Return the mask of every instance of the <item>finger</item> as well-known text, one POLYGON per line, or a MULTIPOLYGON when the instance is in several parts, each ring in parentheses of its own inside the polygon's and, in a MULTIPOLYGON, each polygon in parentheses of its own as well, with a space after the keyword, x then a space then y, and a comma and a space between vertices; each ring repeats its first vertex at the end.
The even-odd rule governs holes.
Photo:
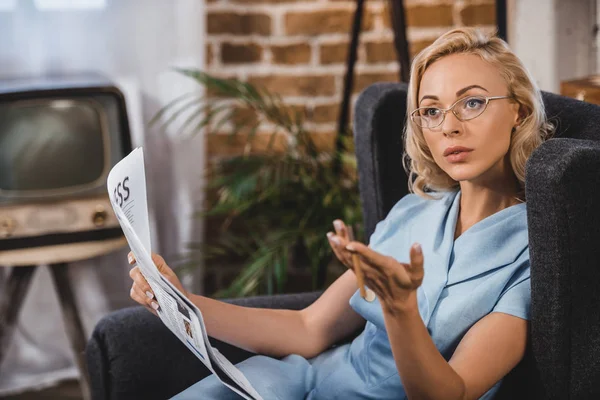
POLYGON ((149 290, 143 288, 138 285, 134 282, 132 286, 133 291, 137 294, 139 299, 143 300, 143 302, 147 305, 151 305, 152 302, 156 302, 157 301, 155 295, 149 290))
POLYGON ((349 259, 341 250, 342 246, 336 243, 334 237, 339 241, 339 237, 335 236, 331 238, 330 237, 329 242, 331 247, 338 260, 347 267, 349 268, 351 267, 349 259))
MULTIPOLYGON (((374 290, 377 293, 390 295, 392 288, 391 281, 387 275, 376 267, 368 263, 363 260, 360 260, 361 269, 365 278, 366 285, 374 290)), ((357 253, 357 258, 361 259, 360 257, 357 253)))
POLYGON ((155 253, 152 253, 152 259, 155 265, 161 274, 168 278, 175 276, 174 272, 172 270, 167 264, 163 257, 155 253))
POLYGON ((155 300, 150 299, 134 284, 133 284, 130 290, 130 297, 135 301, 141 305, 148 306, 150 306, 151 302, 155 300))
POLYGON ((369 247, 359 242, 352 241, 346 246, 346 250, 352 253, 357 253, 361 256, 363 260, 371 265, 371 266, 380 270, 384 270, 388 268, 394 268, 398 262, 393 258, 379 253, 373 250, 369 247))
POLYGON ((410 253, 410 269, 411 278, 415 281, 420 284, 422 282, 424 275, 424 269, 423 267, 424 263, 424 259, 421 246, 417 242, 411 246, 410 253))
POLYGON ((134 256, 133 252, 129 252, 127 258, 128 258, 128 262, 130 265, 134 265, 136 263, 135 254, 134 256))
POLYGON ((137 267, 135 267, 131 269, 129 274, 130 276, 133 280, 135 285, 137 285, 144 293, 148 292, 151 293, 154 298, 154 295, 151 287, 140 271, 139 267, 135 266, 137 267))
POLYGON ((337 245, 333 239, 335 235, 331 232, 328 232, 327 235, 326 235, 331 248, 336 256, 340 261, 343 261, 343 258, 340 251, 338 249, 337 245))
POLYGON ((341 237, 346 241, 348 241, 349 240, 347 228, 343 221, 339 219, 335 219, 333 223, 335 230, 337 235, 341 237))
POLYGON ((351 267, 352 262, 351 261, 351 254, 344 250, 344 248, 347 242, 342 238, 330 232, 328 234, 329 243, 337 257, 342 263, 348 267, 351 267))
POLYGON ((133 300, 146 307, 149 307, 155 310, 159 310, 159 305, 156 299, 150 299, 147 294, 146 294, 138 287, 134 283, 130 291, 130 296, 133 300))
POLYGON ((346 228, 348 235, 348 240, 350 241, 354 241, 355 239, 355 237, 352 226, 350 225, 346 227, 346 228))
POLYGON ((413 268, 417 267, 422 268, 424 259, 421 246, 417 243, 415 243, 410 247, 410 252, 411 268, 413 268))
POLYGON ((133 279, 135 280, 137 276, 138 273, 142 274, 139 271, 139 267, 137 266, 135 267, 133 267, 129 272, 129 276, 133 279))

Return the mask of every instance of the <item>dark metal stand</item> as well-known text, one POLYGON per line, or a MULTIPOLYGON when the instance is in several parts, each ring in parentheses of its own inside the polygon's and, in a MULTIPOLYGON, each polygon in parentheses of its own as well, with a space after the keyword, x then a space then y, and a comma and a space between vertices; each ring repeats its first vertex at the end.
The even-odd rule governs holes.
POLYGON ((504 40, 508 42, 507 15, 507 4, 506 0, 496 0, 495 2, 496 10, 497 36, 504 40))
MULTIPOLYGON (((341 144, 339 136, 347 134, 347 128, 349 112, 350 99, 353 87, 354 70, 356 62, 358 45, 364 10, 364 0, 356 0, 356 7, 351 32, 351 38, 349 46, 344 83, 343 98, 340 108, 338 124, 338 145, 341 144)), ((404 82, 408 81, 410 67, 409 44, 407 39, 404 6, 404 0, 389 0, 390 19, 391 19, 394 32, 394 44, 400 66, 400 79, 404 82)))
POLYGON ((404 0, 390 0, 390 19, 391 19, 394 32, 394 43, 398 60, 400 67, 400 82, 408 82, 410 74, 410 59, 409 44, 406 31, 406 22, 404 6, 404 0))
MULTIPOLYGON (((356 0, 357 4, 354 16, 351 34, 351 38, 348 51, 348 56, 344 81, 344 85, 342 102, 340 108, 338 123, 338 132, 336 140, 336 149, 342 149, 343 143, 343 136, 349 134, 347 130, 350 107, 350 100, 352 92, 354 80, 354 69, 356 64, 358 43, 364 10, 364 0, 356 0)), ((341 170, 341 163, 337 162, 333 167, 334 173, 339 174, 341 170)), ((338 156, 335 161, 340 161, 338 156)))
MULTIPOLYGON (((80 382, 83 398, 86 400, 91 399, 88 376, 84 353, 86 342, 83 326, 80 318, 68 272, 67 263, 49 265, 62 310, 63 320, 81 377, 80 382)), ((5 356, 16 325, 17 319, 32 278, 37 266, 13 267, 5 286, 0 292, 0 366, 5 356)))

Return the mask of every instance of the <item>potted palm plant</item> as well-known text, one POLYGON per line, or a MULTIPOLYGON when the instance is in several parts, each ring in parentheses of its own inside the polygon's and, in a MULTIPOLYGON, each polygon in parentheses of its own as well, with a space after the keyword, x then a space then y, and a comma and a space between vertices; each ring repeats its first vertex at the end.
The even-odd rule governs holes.
POLYGON ((181 127, 182 132, 198 132, 204 129, 207 135, 228 130, 230 137, 242 134, 247 138, 244 154, 221 160, 207 178, 207 187, 217 195, 213 204, 196 214, 201 217, 220 217, 221 221, 218 235, 210 241, 192 244, 193 254, 200 255, 209 269, 212 262, 225 255, 237 255, 244 265, 230 286, 215 293, 214 297, 237 297, 250 295, 283 293, 290 268, 310 267, 313 290, 323 287, 327 267, 335 258, 326 238, 326 233, 332 230, 332 221, 338 217, 353 227, 357 241, 363 238, 362 218, 356 172, 356 162, 351 135, 343 135, 332 151, 319 150, 313 138, 305 127, 306 112, 286 105, 279 96, 245 82, 234 79, 221 79, 198 70, 178 69, 177 71, 204 86, 210 97, 181 97, 164 108, 153 118, 165 120, 167 124, 183 113, 188 115, 181 127), (253 142, 260 127, 266 124, 272 127, 267 149, 259 153, 252 151, 253 142), (283 150, 274 151, 275 137, 283 133, 289 141, 283 150))

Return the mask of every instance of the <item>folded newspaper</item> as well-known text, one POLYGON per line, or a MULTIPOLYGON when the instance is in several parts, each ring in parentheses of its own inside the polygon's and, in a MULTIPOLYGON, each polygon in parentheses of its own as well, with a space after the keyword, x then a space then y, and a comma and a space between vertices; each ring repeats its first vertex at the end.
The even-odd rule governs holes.
POLYGON ((107 179, 107 184, 112 206, 133 254, 142 273, 151 287, 159 304, 158 315, 163 322, 200 360, 211 371, 215 374, 222 383, 247 400, 263 400, 241 372, 215 348, 211 346, 206 330, 201 311, 159 272, 152 259, 146 189, 143 149, 137 148, 112 168, 107 179))

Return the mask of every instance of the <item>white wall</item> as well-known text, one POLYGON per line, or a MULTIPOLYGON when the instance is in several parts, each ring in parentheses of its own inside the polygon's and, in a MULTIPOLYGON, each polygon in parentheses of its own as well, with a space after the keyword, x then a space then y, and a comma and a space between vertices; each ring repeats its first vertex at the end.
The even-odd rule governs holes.
MULTIPOLYGON (((39 10, 34 0, 0 1, 0 77, 6 77, 86 71, 99 71, 115 80, 125 93, 129 103, 134 145, 145 147, 151 214, 153 218, 153 250, 161 253, 169 260, 174 260, 185 250, 187 241, 200 239, 202 234, 199 223, 192 221, 193 208, 202 201, 201 171, 204 165, 204 149, 201 137, 185 141, 173 134, 147 128, 147 123, 158 110, 176 96, 198 88, 192 82, 170 71, 173 66, 204 67, 204 0, 36 0, 51 3, 101 5, 93 8, 39 10)), ((57 302, 47 271, 42 269, 36 276, 23 308, 14 342, 0 371, 0 393, 36 386, 77 374, 65 337, 57 302)), ((111 309, 129 304, 128 294, 130 285, 125 249, 117 253, 71 266, 71 274, 77 285, 76 292, 88 334, 101 316, 111 309)), ((0 275, 6 272, 0 267, 0 275)))
POLYGON ((596 37, 594 33, 594 25, 596 21, 596 0, 508 0, 509 28, 508 42, 513 50, 520 57, 536 79, 542 90, 559 93, 561 81, 582 77, 596 73, 597 64, 596 37))

